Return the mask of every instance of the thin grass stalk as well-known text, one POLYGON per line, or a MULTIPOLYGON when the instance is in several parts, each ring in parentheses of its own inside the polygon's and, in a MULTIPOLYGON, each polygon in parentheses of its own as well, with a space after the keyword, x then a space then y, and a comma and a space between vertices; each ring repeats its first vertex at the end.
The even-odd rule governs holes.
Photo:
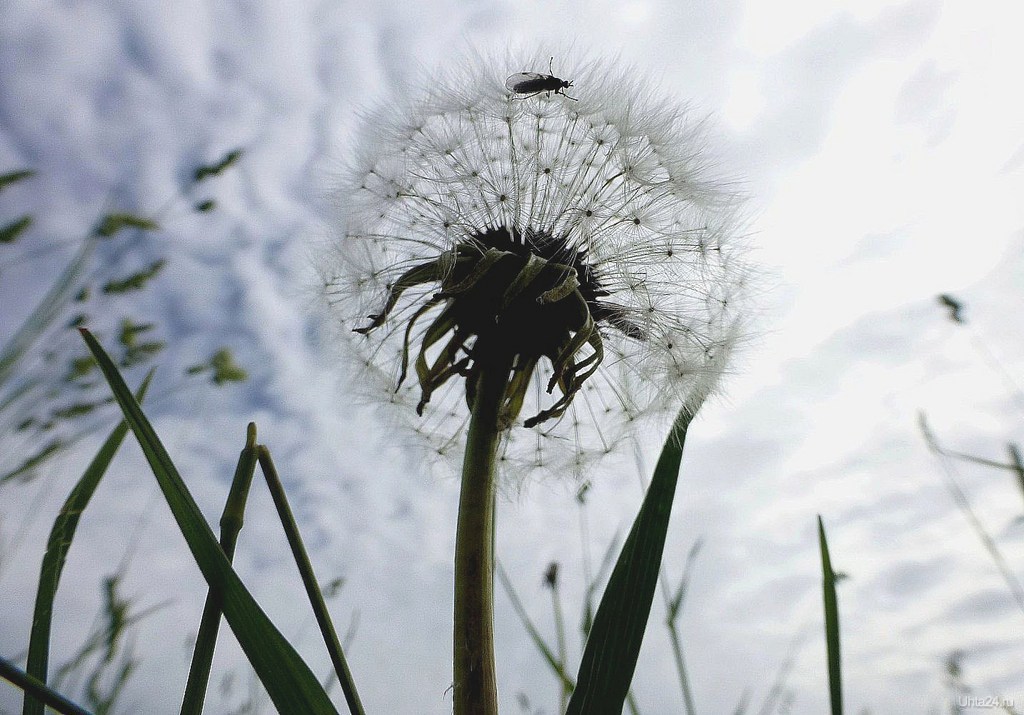
POLYGON ((575 681, 565 670, 564 663, 560 662, 554 651, 546 642, 535 625, 530 619, 520 598, 514 588, 509 577, 499 562, 496 566, 498 576, 511 602, 513 607, 527 631, 534 644, 541 653, 545 661, 558 678, 561 686, 571 692, 575 686, 575 681))
POLYGON ((281 522, 308 597, 350 711, 354 715, 366 715, 358 694, 354 681, 320 587, 278 474, 269 451, 265 445, 257 445, 256 455, 281 522))
MULTIPOLYGON (((29 675, 45 684, 48 678, 50 637, 53 617, 53 605, 69 549, 73 541, 79 521, 129 430, 127 421, 122 420, 114 429, 105 441, 63 504, 49 535, 41 566, 35 602, 26 668, 29 675)), ((26 693, 23 708, 23 715, 43 715, 43 703, 26 693)), ((152 369, 144 379, 136 396, 139 401, 144 399, 154 374, 152 369)))
MULTIPOLYGON (((567 663, 567 649, 563 610, 560 597, 559 584, 557 576, 557 564, 552 565, 554 570, 549 581, 552 595, 552 604, 556 634, 556 640, 558 651, 558 661, 564 671, 567 663)), ((564 712, 566 708, 571 689, 563 679, 560 686, 559 712, 564 712)))
POLYGON ((454 603, 453 671, 454 715, 497 715, 497 686, 495 670, 493 629, 494 514, 496 454, 499 441, 499 415, 511 366, 511 357, 500 357, 479 371, 476 383, 464 458, 456 534, 454 603))
POLYGON ((19 362, 33 344, 53 322, 66 304, 78 280, 81 276, 94 249, 98 240, 93 234, 83 241, 81 246, 62 273, 56 279, 48 292, 0 352, 0 387, 2 387, 13 374, 19 362))
POLYGON ((841 655, 840 632, 837 597, 835 588, 836 576, 832 568, 826 536, 822 520, 819 514, 818 521, 819 546, 821 554, 823 578, 823 594, 828 667, 828 675, 831 710, 831 715, 842 715, 843 710, 841 674, 841 655))
POLYGON ((947 489, 979 538, 1000 572, 1019 609, 1024 613, 1024 587, 1006 560, 995 541, 986 529, 976 514, 967 495, 960 486, 956 478, 955 470, 950 462, 949 455, 940 447, 922 412, 919 416, 919 427, 930 449, 938 456, 947 489))
POLYGON ((683 573, 678 587, 674 596, 670 595, 670 591, 663 569, 661 573, 660 586, 666 602, 666 624, 673 649, 675 663, 679 679, 683 700, 687 715, 696 715, 696 710, 687 670, 677 622, 682 610, 688 590, 690 575, 693 564, 703 545, 703 541, 699 538, 692 546, 688 554, 683 573))
POLYGON ((605 577, 614 564, 614 559, 617 554, 617 549, 620 539, 620 535, 617 531, 608 545, 597 573, 593 578, 588 580, 585 596, 585 608, 580 627, 584 647, 593 625, 594 613, 593 602, 595 593, 599 586, 603 584, 605 577))
POLYGON ((1012 470, 1016 478, 1017 484, 1024 496, 1024 464, 1019 447, 1011 442, 1008 446, 1008 450, 1012 465, 1012 470))
POLYGON ((786 656, 780 665, 775 678, 756 715, 773 715, 785 689, 789 675, 796 661, 798 655, 810 631, 812 624, 808 623, 799 630, 790 643, 786 656))
MULTIPOLYGON (((223 593, 210 587, 201 619, 180 712, 184 715, 198 715, 202 712, 209 680, 223 608, 223 593)), ((250 422, 247 429, 247 441, 239 457, 234 476, 220 521, 220 545, 228 561, 232 563, 239 533, 243 525, 245 508, 256 465, 256 425, 250 422)))
POLYGON ((680 637, 677 624, 671 620, 666 623, 668 629, 673 650, 674 660, 679 678, 686 715, 695 715, 696 711, 687 673, 680 637))
POLYGON ((44 683, 33 677, 4 658, 0 657, 0 676, 21 689, 36 700, 64 715, 91 715, 89 712, 50 688, 44 683))

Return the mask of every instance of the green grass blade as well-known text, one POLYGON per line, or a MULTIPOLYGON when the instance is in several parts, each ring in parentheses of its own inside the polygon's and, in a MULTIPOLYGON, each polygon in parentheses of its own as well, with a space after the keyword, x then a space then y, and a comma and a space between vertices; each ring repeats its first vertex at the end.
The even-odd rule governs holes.
POLYGON ((257 457, 273 500, 315 616, 350 711, 354 715, 365 715, 356 687, 331 618, 321 589, 317 580, 281 482, 269 451, 265 446, 259 445, 256 450, 257 457))
POLYGON ((577 679, 577 685, 567 709, 567 715, 620 713, 631 683, 659 576, 665 540, 681 462, 685 437, 692 415, 682 410, 675 421, 661 453, 645 498, 613 571, 597 612, 584 652, 577 679))
POLYGON ((33 170, 16 170, 0 174, 0 191, 7 187, 7 186, 32 177, 37 173, 33 170))
POLYGON ((1017 485, 1020 489, 1023 496, 1024 494, 1024 464, 1019 447, 1011 442, 1008 446, 1008 450, 1011 461, 1012 469, 1017 481, 1017 485))
POLYGON ((546 642, 527 614, 525 609, 507 574, 499 562, 497 565, 497 574, 520 620, 523 624, 534 644, 563 686, 571 691, 575 686, 573 679, 565 671, 559 659, 551 648, 546 642))
MULTIPOLYGON (((203 710, 221 618, 223 614, 223 595, 212 587, 208 593, 201 619, 180 712, 184 715, 199 715, 203 710)), ((220 522, 221 532, 220 545, 228 561, 232 562, 238 536, 243 524, 246 504, 257 461, 256 450, 256 429, 254 423, 249 423, 247 431, 247 440, 239 458, 220 522)))
POLYGON ((6 659, 0 657, 0 676, 23 690, 26 694, 30 693, 36 698, 63 715, 91 715, 88 711, 49 688, 42 682, 23 671, 6 659))
POLYGON ((594 618, 593 599, 598 588, 613 565, 615 553, 619 543, 620 533, 616 532, 608 545, 597 573, 591 582, 586 587, 583 616, 580 625, 580 630, 584 640, 584 644, 593 626, 594 618))
POLYGON ((337 712, 315 676, 254 600, 228 562, 217 540, 152 427, 128 389, 112 361, 92 335, 84 328, 81 333, 107 380, 152 469, 169 507, 207 583, 224 594, 224 615, 242 648, 279 712, 312 715, 337 712))
POLYGON ((31 227, 33 220, 31 216, 26 215, 0 228, 0 244, 7 244, 14 243, 20 236, 23 233, 31 227))
POLYGON ((0 352, 0 388, 4 385, 13 373, 18 363, 32 345, 52 323, 66 304, 93 251, 96 241, 91 237, 83 242, 81 247, 61 274, 55 281, 46 295, 0 352))
POLYGON ((663 592, 666 598, 666 624, 672 647, 686 715, 696 715, 696 709, 688 674, 682 643, 677 622, 681 614, 688 588, 694 563, 703 545, 703 539, 697 539, 692 546, 687 556, 680 582, 674 595, 669 595, 666 581, 662 581, 663 592))
MULTIPOLYGON (((54 601, 63 568, 81 516, 88 504, 128 431, 127 422, 121 421, 103 444, 66 500, 51 530, 41 566, 33 617, 26 668, 29 675, 45 684, 48 678, 49 649, 54 601)), ((43 715, 44 707, 42 702, 26 694, 22 715, 43 715)), ((149 372, 138 391, 138 400, 143 399, 153 376, 153 371, 149 372)))
POLYGON ((841 659, 838 605, 835 587, 836 575, 832 568, 823 522, 819 514, 818 519, 818 531, 823 573, 823 592, 825 619, 825 630, 827 649, 829 689, 832 715, 842 715, 841 659))
POLYGON ((1024 613, 1024 586, 1003 555, 996 542, 977 515, 967 494, 960 485, 955 468, 951 462, 950 455, 940 445, 931 430, 923 413, 919 413, 919 427, 929 447, 937 456, 941 465, 946 488, 980 540, 1001 574, 1019 609, 1024 613))

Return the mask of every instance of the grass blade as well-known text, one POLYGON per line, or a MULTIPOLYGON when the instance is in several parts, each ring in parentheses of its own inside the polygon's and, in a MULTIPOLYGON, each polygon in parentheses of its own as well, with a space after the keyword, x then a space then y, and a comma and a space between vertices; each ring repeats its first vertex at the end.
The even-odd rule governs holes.
POLYGON ((497 574, 516 612, 534 644, 557 677, 562 687, 571 691, 575 686, 573 679, 565 671, 562 664, 529 617, 507 574, 499 562, 497 564, 497 574))
POLYGON ((0 657, 0 676, 26 692, 26 698, 30 692, 36 698, 63 715, 90 715, 90 713, 73 702, 48 687, 43 683, 20 669, 8 660, 0 657))
POLYGON ((703 545, 703 539, 698 539, 693 544, 687 556, 683 572, 675 594, 669 597, 666 583, 662 581, 663 591, 666 596, 666 626, 669 632, 686 715, 696 715, 696 710, 687 672, 684 654, 677 621, 680 616, 688 588, 693 565, 703 545))
POLYGON ((684 410, 677 416, 661 453, 645 498, 613 571, 597 612, 584 652, 576 684, 566 715, 620 713, 631 683, 659 576, 665 540, 681 462, 685 437, 692 415, 684 410))
MULTIPOLYGON (((212 587, 208 593, 201 619, 180 713, 184 715, 197 715, 202 712, 208 685, 220 622, 223 611, 223 594, 212 587)), ((238 536, 243 524, 245 508, 256 465, 256 430, 254 422, 248 425, 246 445, 241 452, 220 522, 221 533, 220 544, 228 563, 232 562, 238 536)))
POLYGON ((924 414, 919 413, 919 427, 929 447, 938 457, 942 468, 945 486, 981 541, 1001 574, 1019 609, 1024 613, 1024 586, 1010 567, 994 539, 985 527, 975 512, 967 495, 960 485, 956 475, 956 471, 950 462, 949 455, 943 450, 929 426, 924 414))
POLYGON ((613 559, 619 542, 620 534, 616 532, 607 547, 598 571, 595 577, 587 584, 584 613, 580 624, 580 628, 584 644, 592 629, 594 620, 593 599, 598 587, 603 581, 613 564, 613 559))
POLYGON ((355 715, 365 715, 350 671, 323 596, 282 485, 268 449, 262 445, 256 447, 257 457, 276 508, 309 599, 351 713, 355 715))
POLYGON ((842 715, 841 658, 838 606, 835 587, 836 575, 832 568, 823 522, 819 514, 818 521, 819 546, 821 554, 823 578, 823 592, 825 619, 825 630, 827 649, 829 689, 832 715, 842 715))
POLYGON ((279 712, 336 715, 337 711, 312 672, 260 608, 232 568, 214 535, 152 427, 129 391, 116 367, 93 336, 87 330, 81 329, 82 335, 105 376, 152 469, 169 507, 207 583, 224 594, 224 614, 239 643, 279 712))
MULTIPOLYGON (((26 669, 30 676, 45 684, 48 678, 49 649, 54 600, 64 565, 81 516, 88 504, 128 431, 127 421, 121 421, 103 444, 66 500, 51 529, 41 567, 34 609, 26 669)), ((22 715, 43 715, 44 707, 42 702, 26 694, 22 715)), ((150 371, 138 391, 138 399, 143 400, 154 373, 150 371)))
POLYGON ((96 242, 96 238, 90 237, 83 242, 81 247, 41 301, 17 331, 0 353, 0 388, 4 385, 10 377, 18 363, 32 345, 52 323, 66 304, 94 249, 96 242))
POLYGON ((0 174, 0 191, 7 187, 7 186, 34 176, 36 172, 33 170, 17 170, 0 174))

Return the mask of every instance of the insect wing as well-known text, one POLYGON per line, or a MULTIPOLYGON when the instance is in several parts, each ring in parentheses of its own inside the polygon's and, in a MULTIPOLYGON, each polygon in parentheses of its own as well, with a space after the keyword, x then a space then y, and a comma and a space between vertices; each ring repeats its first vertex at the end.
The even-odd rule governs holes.
POLYGON ((538 91, 543 88, 548 75, 532 72, 522 72, 511 75, 506 79, 505 86, 509 91, 520 93, 526 93, 538 91))

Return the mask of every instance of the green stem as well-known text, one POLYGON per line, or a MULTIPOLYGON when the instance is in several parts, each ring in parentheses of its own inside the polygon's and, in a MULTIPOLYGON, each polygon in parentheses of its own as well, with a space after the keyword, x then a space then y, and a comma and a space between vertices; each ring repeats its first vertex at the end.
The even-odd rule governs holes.
POLYGON ((345 657, 328 609, 292 511, 286 497, 284 489, 268 448, 259 444, 256 449, 259 463, 273 500, 308 597, 350 711, 354 715, 366 715, 357 692, 353 678, 345 657))
MULTIPOLYGON (((560 600, 558 582, 556 577, 551 586, 559 663, 564 671, 567 666, 567 650, 564 623, 563 611, 560 600)), ((559 712, 565 712, 571 690, 563 679, 560 690, 559 712)))
POLYGON ((44 704, 65 715, 91 715, 87 711, 50 688, 44 683, 25 672, 6 659, 0 657, 0 677, 25 691, 26 696, 31 695, 44 704))
MULTIPOLYGON (((208 592, 201 619, 180 712, 184 715, 199 715, 203 710, 223 609, 223 593, 211 587, 208 592)), ((247 428, 247 440, 239 458, 234 476, 220 521, 220 544, 228 561, 232 562, 239 534, 244 522, 244 514, 257 459, 256 438, 256 426, 251 421, 247 428)))
POLYGON ((511 358, 490 361, 477 375, 463 466, 456 539, 455 571, 454 656, 454 715, 497 715, 497 688, 495 672, 493 630, 493 557, 496 454, 500 435, 498 419, 511 367, 511 358))

